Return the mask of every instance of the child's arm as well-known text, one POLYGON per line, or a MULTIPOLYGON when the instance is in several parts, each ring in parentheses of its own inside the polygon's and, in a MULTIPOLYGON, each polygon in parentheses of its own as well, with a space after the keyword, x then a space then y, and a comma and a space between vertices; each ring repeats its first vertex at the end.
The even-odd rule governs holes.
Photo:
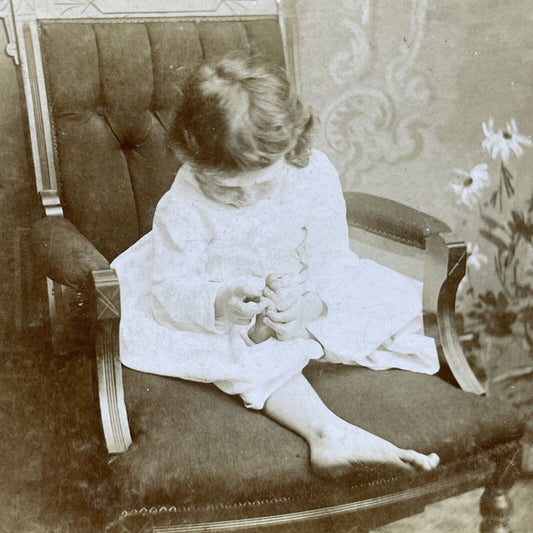
POLYGON ((225 333, 226 328, 220 326, 215 317, 215 301, 218 294, 225 285, 222 281, 210 275, 206 268, 206 248, 211 236, 210 229, 202 215, 180 190, 172 188, 158 204, 154 218, 152 233, 153 253, 151 295, 151 309, 155 318, 159 323, 172 328, 189 331, 207 331, 213 333, 225 333))

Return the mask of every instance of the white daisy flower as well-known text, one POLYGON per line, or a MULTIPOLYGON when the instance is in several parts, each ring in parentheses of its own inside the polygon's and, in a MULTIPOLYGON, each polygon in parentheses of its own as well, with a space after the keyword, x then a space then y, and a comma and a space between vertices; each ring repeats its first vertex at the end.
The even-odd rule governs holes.
POLYGON ((476 270, 480 270, 482 266, 488 264, 488 259, 486 255, 480 253, 478 244, 467 242, 467 252, 466 271, 464 276, 461 280, 457 289, 457 294, 461 294, 465 292, 471 287, 470 274, 470 268, 474 268, 476 270))
POLYGON ((483 122, 482 125, 483 131, 486 137, 482 143, 482 147, 489 152, 492 158, 495 159, 501 156, 504 163, 508 164, 511 152, 517 157, 521 157, 524 153, 521 145, 526 146, 531 146, 532 142, 530 138, 519 133, 516 122, 513 117, 507 125, 505 131, 499 130, 495 133, 494 128, 494 121, 491 116, 487 123, 483 122))
POLYGON ((488 260, 487 256, 481 253, 480 253, 478 244, 467 242, 467 267, 474 267, 477 271, 481 269, 482 264, 487 264, 488 260))
POLYGON ((454 169, 453 172, 462 179, 462 183, 452 183, 450 186, 458 197, 457 203, 462 203, 471 209, 478 203, 484 189, 488 187, 490 183, 490 177, 488 171, 488 165, 485 163, 481 163, 472 168, 470 173, 460 169, 454 169))

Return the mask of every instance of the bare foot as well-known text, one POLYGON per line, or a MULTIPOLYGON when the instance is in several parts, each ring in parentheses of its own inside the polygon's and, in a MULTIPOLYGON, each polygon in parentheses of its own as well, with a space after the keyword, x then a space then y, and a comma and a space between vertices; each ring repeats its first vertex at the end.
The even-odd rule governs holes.
POLYGON ((419 471, 429 471, 435 469, 440 461, 437 454, 424 455, 413 450, 402 449, 383 439, 345 421, 329 410, 303 375, 299 373, 290 379, 270 396, 265 403, 264 412, 278 423, 292 430, 306 440, 309 446, 311 465, 318 474, 329 477, 336 477, 367 468, 385 467, 413 473, 419 471))
POLYGON ((434 470, 439 462, 439 456, 434 453, 427 455, 415 451, 398 448, 391 443, 358 427, 343 423, 329 431, 319 434, 316 438, 309 441, 311 458, 311 465, 317 474, 327 477, 336 477, 348 474, 353 471, 373 467, 383 466, 407 472, 426 471, 434 470))
POLYGON ((256 321, 254 325, 248 330, 248 336, 254 343, 259 344, 265 341, 271 337, 275 336, 275 332, 268 325, 264 324, 263 320, 266 315, 266 311, 262 311, 261 313, 256 316, 256 321))

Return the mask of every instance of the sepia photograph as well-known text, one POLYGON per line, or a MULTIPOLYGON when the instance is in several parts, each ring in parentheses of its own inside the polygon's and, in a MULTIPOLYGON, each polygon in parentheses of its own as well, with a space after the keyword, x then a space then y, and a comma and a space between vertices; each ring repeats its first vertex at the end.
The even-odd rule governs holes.
POLYGON ((85 0, 0 0, 0 259, 4 279, 0 291, 0 533, 453 533, 526 533, 531 531, 533 484, 533 5, 527 0, 85 0))

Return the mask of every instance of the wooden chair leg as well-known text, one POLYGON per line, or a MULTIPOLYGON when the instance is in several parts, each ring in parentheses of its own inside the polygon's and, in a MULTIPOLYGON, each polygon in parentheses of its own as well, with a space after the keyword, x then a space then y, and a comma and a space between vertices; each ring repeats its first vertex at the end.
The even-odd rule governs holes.
POLYGON ((509 498, 507 490, 496 487, 487 487, 483 493, 481 498, 480 505, 482 520, 480 527, 480 533, 511 533, 509 526, 509 522, 512 510, 512 504, 509 498))
POLYGON ((512 533, 509 524, 512 513, 512 503, 509 497, 509 491, 519 475, 518 463, 519 461, 519 453, 517 452, 509 459, 504 463, 500 464, 483 493, 480 502, 480 511, 482 518, 480 526, 480 533, 512 533))

